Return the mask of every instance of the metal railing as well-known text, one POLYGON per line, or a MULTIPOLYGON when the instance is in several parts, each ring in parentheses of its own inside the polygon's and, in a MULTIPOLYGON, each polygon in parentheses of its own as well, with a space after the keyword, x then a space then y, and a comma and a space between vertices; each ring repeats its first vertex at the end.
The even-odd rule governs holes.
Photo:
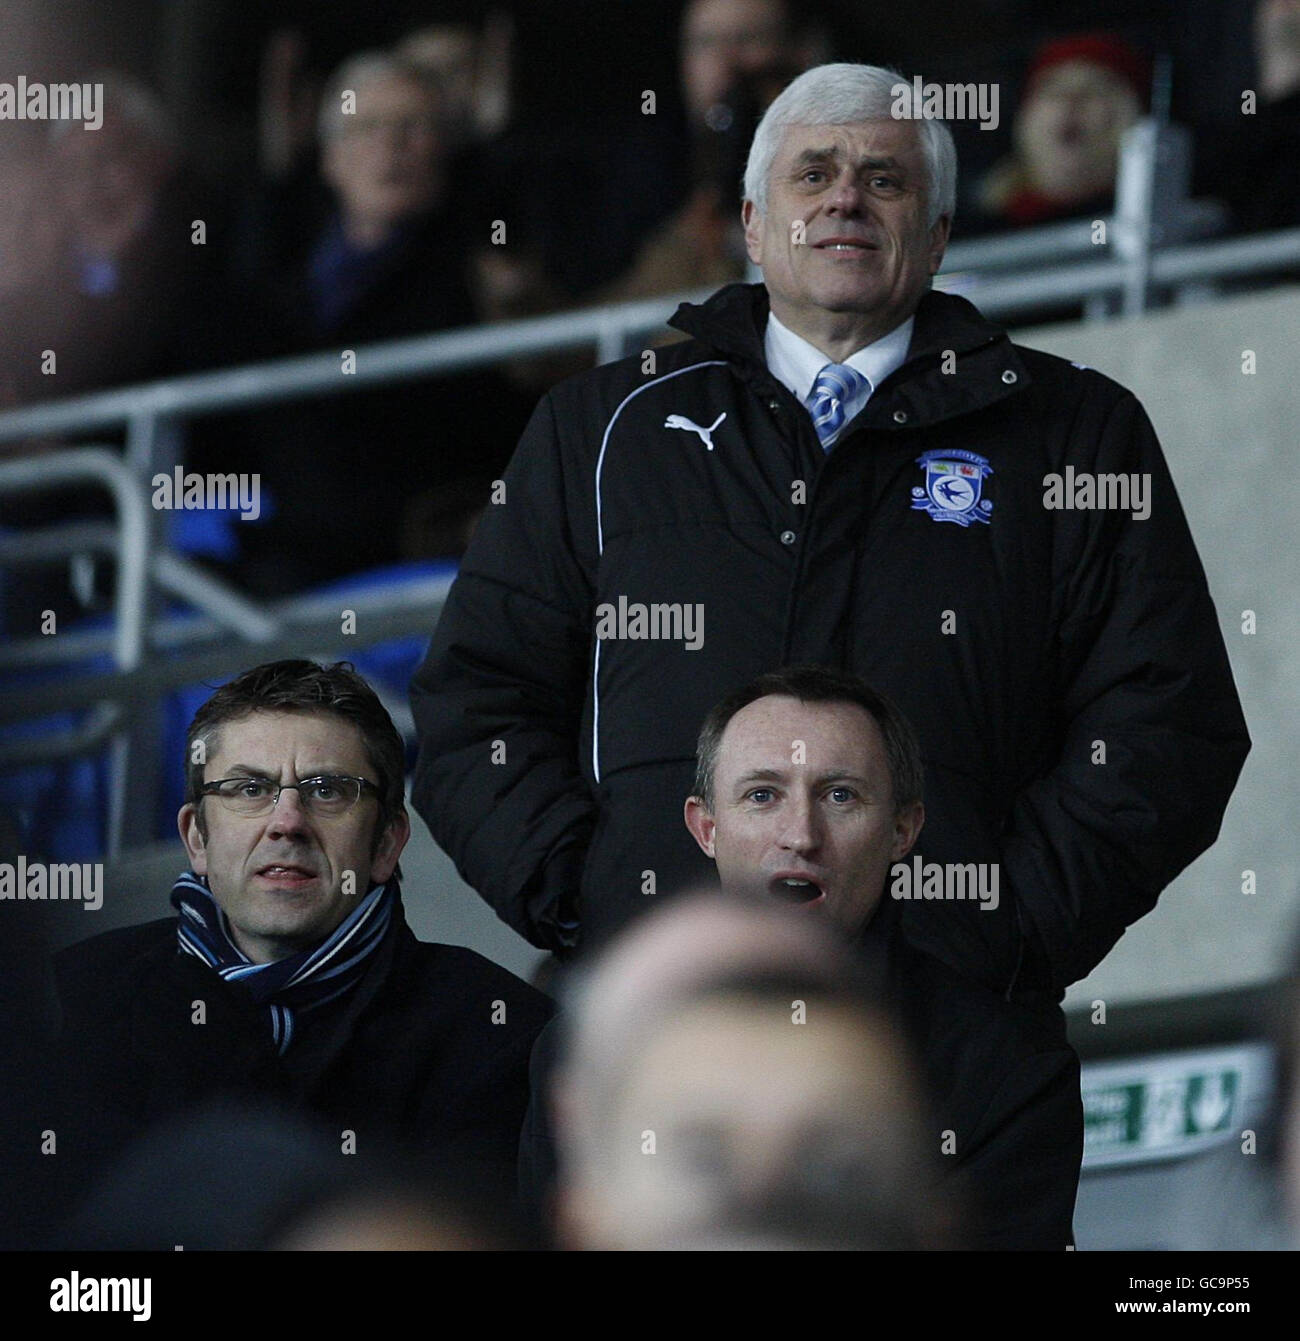
POLYGON ((1115 297, 1138 303, 1137 313, 1148 309, 1150 289, 1159 287, 1175 291, 1194 288, 1199 298, 1214 282, 1294 269, 1300 273, 1300 227, 1267 234, 1210 241, 1153 252, 1136 277, 1132 263, 1123 259, 1103 259, 1017 275, 990 277, 940 272, 935 287, 967 297, 987 315, 1009 318, 1032 310, 1083 302, 1093 297, 1115 297), (1142 291, 1141 300, 1130 297, 1139 287, 1142 291))
MULTIPOLYGON (((124 845, 147 842, 158 791, 158 700, 170 691, 243 668, 253 644, 259 660, 301 656, 329 657, 340 642, 340 607, 346 605, 357 623, 348 645, 361 648, 408 634, 431 632, 452 579, 448 574, 407 581, 399 592, 327 594, 259 605, 243 597, 170 552, 152 545, 154 527, 148 487, 112 448, 83 446, 0 463, 0 497, 96 483, 111 493, 117 521, 63 524, 0 538, 0 562, 11 569, 73 554, 95 553, 115 557, 117 568, 111 627, 93 633, 73 632, 13 642, 4 651, 9 669, 80 663, 108 653, 113 667, 9 690, 0 697, 0 723, 29 723, 58 714, 86 712, 81 724, 41 734, 0 738, 0 773, 85 755, 108 745, 110 778, 105 855, 115 859, 124 845), (210 608, 207 614, 149 619, 151 594, 155 588, 210 608), (230 642, 232 625, 243 641, 230 642), (124 781, 131 777, 129 809, 124 781), (57 655, 33 656, 42 648, 57 655)), ((404 705, 386 705, 409 740, 414 725, 404 705)))
MULTIPOLYGON (((622 357, 638 338, 661 329, 679 301, 701 301, 708 293, 693 292, 373 344, 356 349, 347 373, 338 352, 317 353, 80 396, 0 414, 0 442, 125 430, 125 454, 104 448, 64 449, 0 463, 0 495, 94 481, 110 489, 119 525, 69 524, 0 537, 0 564, 32 563, 85 554, 115 554, 118 566, 114 626, 107 630, 14 639, 0 649, 0 670, 49 667, 109 652, 116 669, 8 692, 0 701, 0 723, 69 710, 92 710, 82 728, 56 736, 6 741, 0 751, 0 771, 85 751, 112 737, 115 800, 110 818, 109 855, 134 838, 151 809, 139 801, 147 752, 147 707, 160 693, 243 668, 252 652, 260 660, 338 647, 338 597, 308 597, 268 604, 256 603, 160 543, 147 489, 157 471, 170 472, 180 459, 183 426, 192 418, 353 391, 417 377, 446 375, 536 355, 593 347, 597 363, 622 357), (151 612, 155 593, 181 597, 199 613, 187 616, 151 612), (117 784, 134 758, 132 814, 124 813, 117 784)), ((1185 197, 1190 158, 1185 135, 1176 128, 1149 120, 1132 129, 1123 146, 1114 215, 953 245, 935 287, 967 296, 992 318, 1011 318, 1048 305, 1083 303, 1090 316, 1143 312, 1158 290, 1202 294, 1220 280, 1300 267, 1300 228, 1249 238, 1188 242, 1222 225, 1217 208, 1185 197)), ((449 583, 439 578, 385 598, 348 597, 359 616, 355 645, 433 628, 449 583)))
MULTIPOLYGON (((82 483, 98 483, 110 493, 119 522, 117 528, 77 525, 46 528, 35 546, 6 536, 0 557, 8 567, 46 561, 52 552, 80 553, 89 547, 116 552, 118 581, 111 646, 114 664, 127 675, 138 668, 144 655, 148 549, 151 531, 150 506, 141 481, 111 449, 89 447, 71 451, 54 451, 0 465, 0 493, 27 494, 82 483)), ((110 770, 115 781, 125 778, 132 766, 131 751, 139 743, 124 725, 128 701, 117 693, 97 697, 79 727, 24 741, 17 762, 29 764, 82 755, 110 742, 110 770)), ((126 828, 125 789, 115 785, 108 799, 108 832, 116 837, 126 828)))

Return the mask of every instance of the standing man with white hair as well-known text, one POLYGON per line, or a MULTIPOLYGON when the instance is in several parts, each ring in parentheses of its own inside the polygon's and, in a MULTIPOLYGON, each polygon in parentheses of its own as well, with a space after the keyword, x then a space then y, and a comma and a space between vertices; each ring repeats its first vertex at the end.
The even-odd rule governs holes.
POLYGON ((508 921, 537 944, 563 949, 598 940, 666 892, 709 874, 677 824, 678 799, 690 787, 694 730, 714 701, 752 676, 796 659, 853 671, 886 690, 917 727, 925 763, 928 823, 917 854, 939 876, 902 909, 909 939, 997 992, 1058 995, 1090 970, 1176 874, 1213 841, 1249 743, 1205 578, 1153 430, 1135 397, 1100 374, 1016 345, 961 298, 931 291, 952 223, 956 159, 949 131, 910 103, 902 76, 874 67, 838 64, 802 74, 770 106, 751 146, 742 218, 762 285, 731 285, 672 319, 692 340, 632 357, 561 383, 543 399, 464 560, 412 696, 422 742, 413 800, 466 878, 508 921), (1068 479, 1123 478, 1133 491, 1122 512, 1052 488, 1068 479), (973 868, 1001 889, 997 909, 963 898, 943 877, 973 868))

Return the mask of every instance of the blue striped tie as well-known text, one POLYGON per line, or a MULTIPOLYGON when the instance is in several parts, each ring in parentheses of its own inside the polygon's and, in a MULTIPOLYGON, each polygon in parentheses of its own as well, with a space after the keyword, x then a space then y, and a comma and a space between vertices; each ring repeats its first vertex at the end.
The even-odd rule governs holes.
POLYGON ((809 408, 820 440, 824 449, 829 449, 829 442, 843 425, 846 417, 845 405, 867 385, 867 379, 847 365, 829 363, 822 368, 814 385, 809 408))

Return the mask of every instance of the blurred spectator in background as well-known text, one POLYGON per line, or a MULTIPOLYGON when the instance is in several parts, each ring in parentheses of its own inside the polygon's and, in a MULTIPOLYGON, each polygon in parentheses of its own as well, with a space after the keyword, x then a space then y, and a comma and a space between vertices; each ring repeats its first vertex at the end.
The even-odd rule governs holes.
POLYGON ((1276 102, 1300 93, 1300 0, 1260 0, 1255 13, 1256 38, 1260 77, 1260 91, 1267 101, 1276 102))
MULTIPOLYGON (((474 313, 466 272, 472 212, 450 187, 448 174, 452 144, 443 96, 424 70, 400 55, 368 51, 347 60, 327 83, 319 108, 320 194, 312 226, 302 231, 294 208, 277 220, 278 186, 265 184, 246 261, 259 253, 260 284, 272 296, 283 353, 311 348, 356 349, 368 343, 472 324, 474 313)), ((245 556, 240 575, 256 592, 271 595, 406 558, 459 554, 531 406, 514 403, 496 378, 477 374, 448 380, 423 379, 268 414, 252 466, 263 473, 277 513, 267 526, 244 530, 245 556)))
POLYGON ((726 282, 744 276, 745 256, 738 207, 745 157, 757 118, 789 79, 826 57, 830 44, 815 11, 780 0, 688 0, 681 14, 678 60, 680 101, 661 88, 638 92, 638 104, 605 136, 589 125, 578 138, 541 143, 527 131, 514 136, 508 149, 521 169, 502 174, 515 188, 502 195, 493 212, 521 224, 530 248, 487 249, 479 273, 488 315, 521 314, 581 301, 611 302, 726 282), (536 164, 540 153, 545 169, 521 174, 525 162, 536 164), (646 93, 655 97, 647 111, 646 93))
POLYGON ((504 131, 511 115, 511 76, 513 24, 510 14, 504 11, 490 11, 480 25, 467 15, 415 28, 398 43, 397 53, 424 71, 442 94, 449 135, 457 152, 493 139, 504 131))
POLYGON ((754 907, 716 895, 695 895, 658 909, 611 946, 578 987, 554 1095, 560 1158, 557 1216, 562 1245, 587 1249, 791 1248, 927 1248, 953 1245, 954 1210, 929 1188, 933 1179, 918 1079, 909 1053, 872 980, 822 925, 786 910, 754 907))
POLYGON ((1091 33, 1058 38, 1041 46, 1030 63, 1024 92, 1013 121, 1014 153, 987 173, 978 193, 976 217, 963 232, 1031 226, 1074 217, 1095 217, 1112 209, 1121 135, 1141 117, 1148 98, 1150 75, 1147 58, 1112 33, 1091 33))
MULTIPOLYGON (((540 142, 530 131, 510 133, 513 112, 514 24, 510 13, 470 2, 442 9, 443 21, 414 28, 398 42, 397 51, 424 71, 441 91, 452 146, 451 179, 472 240, 469 275, 476 317, 485 324, 515 320, 571 306, 573 301, 563 284, 547 272, 544 242, 532 216, 534 200, 552 190, 573 192, 573 175, 546 166, 552 151, 549 126, 540 142)), ((494 370, 493 400, 523 428, 535 400, 558 379, 591 361, 587 350, 514 360, 494 370)), ((456 511, 447 492, 428 503, 412 525, 417 532, 442 532, 456 511), (429 520, 435 510, 442 520, 429 520)))
POLYGON ((200 198, 161 104, 142 84, 110 71, 90 77, 103 85, 103 125, 92 132, 77 122, 53 121, 46 169, 29 153, 21 157, 17 176, 28 188, 5 206, 12 252, 5 259, 0 318, 10 401, 26 402, 166 376, 243 356, 207 233, 216 230, 210 203, 200 198), (51 372, 47 349, 56 356, 51 372))
POLYGON ((262 56, 259 97, 259 194, 244 240, 244 266, 278 267, 293 261, 292 247, 305 231, 315 231, 328 208, 319 160, 328 153, 331 126, 339 128, 338 94, 370 64, 375 73, 395 75, 417 83, 438 102, 439 175, 445 183, 444 194, 455 196, 466 239, 485 215, 480 201, 502 172, 495 148, 510 119, 513 24, 509 13, 493 10, 482 18, 480 5, 440 6, 443 18, 411 27, 390 53, 372 52, 344 63, 323 98, 319 80, 310 73, 309 41, 298 28, 279 29, 269 37, 262 56), (334 103, 333 116, 323 104, 334 103))
POLYGON ((1199 150, 1196 192, 1222 199, 1231 209, 1236 226, 1243 231, 1265 231, 1300 226, 1300 0, 1260 0, 1253 15, 1258 76, 1252 89, 1245 92, 1225 124, 1204 134, 1199 150), (1254 95, 1249 105, 1246 93, 1254 95))
POLYGON ((329 80, 319 106, 320 192, 308 228, 297 215, 276 216, 277 200, 264 197, 257 221, 261 253, 254 265, 254 276, 274 293, 289 343, 301 347, 336 342, 339 337, 360 341, 466 323, 472 315, 465 275, 465 241, 461 227, 447 208, 447 163, 450 147, 439 91, 417 66, 389 52, 364 52, 347 60, 329 80))
MULTIPOLYGON (((42 278, 52 269, 57 250, 57 233, 48 226, 49 168, 44 129, 39 123, 0 121, 0 310, 7 329, 0 331, 0 411, 21 403, 20 383, 23 353, 11 324, 18 319, 9 299, 16 294, 24 302, 30 302, 42 278)), ((0 459, 32 450, 35 444, 21 441, 0 443, 0 459)))
MULTIPOLYGON (((742 279, 747 269, 738 205, 745 160, 757 119, 787 82, 826 56, 830 44, 816 15, 782 0, 687 0, 682 12, 678 44, 679 105, 654 89, 653 112, 643 104, 604 137, 588 126, 576 141, 539 141, 525 130, 504 143, 498 181, 487 185, 486 214, 508 220, 512 238, 508 246, 480 246, 473 261, 479 315, 487 322, 523 317, 583 304, 617 303, 742 279)), ((558 381, 590 365, 585 352, 513 362, 508 378, 526 399, 534 400, 558 381)))
MULTIPOLYGON (((0 121, 0 303, 11 290, 21 290, 34 282, 53 265, 57 234, 47 225, 50 176, 44 128, 39 122, 0 121)), ((0 371, 0 376, 7 375, 8 369, 0 371)))
POLYGON ((687 120, 687 198, 640 245, 631 266, 600 295, 609 300, 628 299, 695 287, 712 287, 743 278, 747 262, 738 207, 744 164, 757 122, 772 100, 799 73, 832 57, 823 31, 785 0, 691 0, 684 11, 680 35, 680 78, 687 120))
MULTIPOLYGON (((230 291, 221 256, 224 226, 211 195, 204 191, 178 145, 171 119, 150 89, 125 75, 110 71, 93 74, 87 82, 102 84, 102 127, 89 131, 78 121, 52 121, 44 144, 5 133, 15 150, 5 158, 9 186, 0 210, 0 406, 5 408, 163 378, 253 357, 248 301, 230 291)), ((65 567, 24 568, 6 578, 0 598, 4 628, 33 633, 42 609, 53 609, 60 620, 77 616, 103 594, 98 576, 73 593, 65 567)), ((0 526, 27 526, 107 515, 102 488, 75 487, 0 503, 0 526)), ((0 446, 0 455, 57 449, 61 441, 45 438, 0 446)))
POLYGON ((263 181, 279 181, 308 168, 314 149, 320 84, 306 73, 307 41, 298 29, 284 28, 271 33, 263 50, 259 70, 258 109, 258 170, 263 181))

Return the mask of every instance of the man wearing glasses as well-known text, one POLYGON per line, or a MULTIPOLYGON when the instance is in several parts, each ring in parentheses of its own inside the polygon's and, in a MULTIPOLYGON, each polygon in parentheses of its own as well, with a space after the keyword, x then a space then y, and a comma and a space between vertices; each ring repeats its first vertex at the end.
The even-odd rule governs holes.
POLYGON ((318 1120, 348 1154, 415 1158, 415 1171, 473 1182, 492 1196, 512 1187, 520 1128, 528 1096, 527 1066, 533 1040, 550 1013, 546 997, 469 949, 419 942, 402 916, 399 858, 411 832, 403 796, 404 744, 377 695, 349 666, 282 660, 249 670, 217 691, 197 712, 188 732, 186 800, 177 819, 190 864, 170 895, 177 917, 112 931, 71 947, 55 961, 64 1020, 61 1054, 69 1135, 60 1148, 81 1190, 103 1162, 151 1124, 200 1103, 232 1097, 275 1103, 318 1120))

